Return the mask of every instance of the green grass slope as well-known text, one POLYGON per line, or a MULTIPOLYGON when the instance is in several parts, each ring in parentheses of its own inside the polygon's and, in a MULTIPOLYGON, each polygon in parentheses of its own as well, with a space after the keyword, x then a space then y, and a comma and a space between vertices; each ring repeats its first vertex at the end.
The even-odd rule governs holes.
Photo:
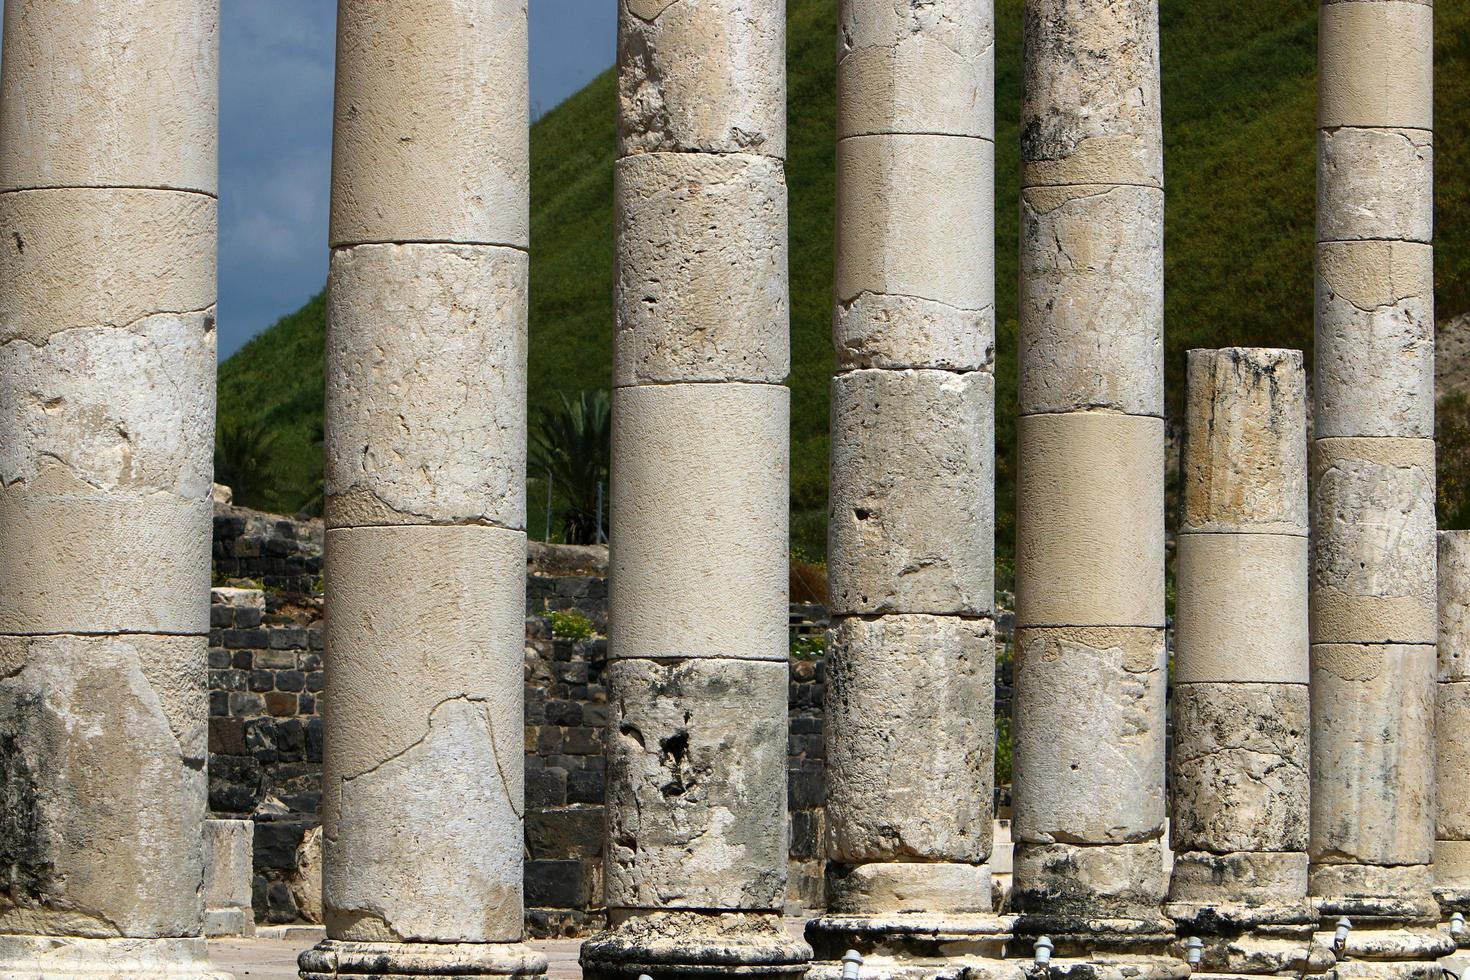
MULTIPOLYGON (((1184 350, 1205 345, 1312 346, 1315 149, 1315 0, 1162 0, 1162 56, 1166 157, 1166 327, 1170 405, 1179 405, 1184 350)), ((533 406, 553 403, 560 393, 608 386, 612 335, 612 164, 615 157, 616 100, 613 74, 608 71, 535 124, 532 133, 532 217, 530 395, 533 406)), ((827 442, 827 388, 833 360, 829 336, 833 217, 836 0, 789 0, 789 149, 793 542, 806 553, 823 551, 827 442)), ((291 510, 313 491, 319 478, 323 306, 319 297, 261 335, 220 366, 221 423, 260 425, 271 433, 276 491, 252 504, 291 510)), ((997 0, 997 316, 999 548, 1010 551, 1016 355, 1018 135, 1021 65, 1021 0, 997 0)), ((1437 301, 1444 317, 1470 310, 1470 5, 1441 5, 1436 12, 1438 231, 1437 301)))

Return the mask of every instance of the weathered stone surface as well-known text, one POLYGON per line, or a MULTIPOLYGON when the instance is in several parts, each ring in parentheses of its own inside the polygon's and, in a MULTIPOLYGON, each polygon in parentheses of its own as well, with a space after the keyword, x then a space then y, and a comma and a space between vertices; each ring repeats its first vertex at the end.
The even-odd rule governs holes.
MULTIPOLYGON (((0 932, 56 936, 137 937, 200 935, 203 909, 206 722, 204 639, 200 637, 54 635, 38 637, 0 636, 0 810, 9 816, 0 828, 0 851, 7 855, 7 886, 0 900, 0 932)), ((0 951, 0 970, 10 955, 0 951)))
POLYGON ((213 309, 204 312, 149 315, 126 328, 80 327, 55 333, 39 344, 27 338, 0 343, 0 482, 14 492, 37 479, 43 469, 61 469, 101 493, 113 490, 134 494, 163 491, 190 499, 207 498, 212 486, 216 359, 213 309))
POLYGON ((835 614, 916 613, 984 615, 993 610, 993 377, 983 372, 861 370, 838 375, 832 380, 832 475, 829 529, 830 610, 835 614))
POLYGON ((44 468, 31 481, 0 490, 0 579, 0 633, 173 633, 202 635, 208 631, 212 510, 207 498, 190 500, 165 492, 100 491, 58 465, 44 468))
POLYGON ((527 63, 527 0, 344 0, 337 15, 337 55, 330 241, 334 247, 367 243, 428 241, 527 246, 529 234, 529 97, 527 63))
POLYGON ((294 857, 294 870, 287 882, 294 904, 302 919, 308 922, 320 924, 324 921, 322 859, 323 834, 321 826, 315 826, 305 833, 294 857))
POLYGON ((152 980, 231 980, 231 975, 212 969, 205 939, 201 937, 147 939, 143 938, 100 939, 58 935, 36 936, 0 935, 0 975, 10 980, 55 980, 61 977, 102 978, 148 977, 152 980))
POLYGON ((1230 683, 1193 683, 1175 685, 1172 701, 1173 720, 1171 848, 1183 851, 1305 851, 1308 835, 1309 698, 1306 684, 1230 683))
POLYGON ((1470 682, 1441 682, 1436 685, 1435 706, 1436 753, 1436 837, 1441 840, 1470 840, 1470 737, 1470 682))
POLYGON ((326 712, 332 726, 324 754, 324 898, 329 934, 338 939, 362 941, 504 942, 521 938, 522 779, 522 700, 525 546, 523 533, 484 526, 441 527, 401 526, 328 530, 326 555, 331 607, 326 622, 326 712))
POLYGON ((788 532, 787 527, 789 390, 781 386, 741 384, 656 385, 614 389, 613 402, 609 656, 616 657, 733 657, 783 661, 788 658, 788 532))
POLYGON ((1470 681, 1470 531, 1444 530, 1437 532, 1438 662, 1438 677, 1440 681, 1470 681))
POLYGON ((1434 880, 1436 888, 1451 888, 1461 890, 1470 890, 1470 841, 1462 840, 1436 840, 1434 850, 1434 880))
POLYGON ((1430 896, 1433 868, 1428 864, 1390 865, 1318 862, 1314 856, 1309 873, 1309 888, 1313 896, 1329 900, 1337 900, 1386 896, 1430 896))
POLYGON ((129 326, 158 313, 212 313, 215 302, 215 245, 217 204, 206 195, 134 188, 112 189, 69 188, 0 193, 0 341, 23 339, 41 345, 59 332, 81 328, 129 326))
POLYGON ((609 665, 608 840, 605 889, 607 905, 613 909, 734 909, 778 911, 782 906, 786 882, 785 772, 786 664, 703 658, 683 661, 619 660, 609 665))
POLYGON ((1208 682, 1256 682, 1306 685, 1309 678, 1308 588, 1308 539, 1304 536, 1266 534, 1190 533, 1177 538, 1174 673, 1175 683, 1208 682))
POLYGON ((368 245, 336 250, 332 256, 327 346, 327 426, 336 445, 351 448, 329 454, 326 473, 326 526, 482 522, 522 530, 525 521, 526 327, 528 256, 524 251, 491 246, 412 244, 368 245))
POLYGON ((254 822, 250 820, 210 820, 203 821, 204 835, 204 934, 209 937, 254 935, 254 922, 252 903, 252 849, 254 822))
POLYGON ((990 856, 992 826, 994 636, 990 621, 928 616, 887 616, 836 621, 829 635, 825 713, 827 776, 826 824, 828 858, 851 864, 879 861, 936 861, 982 863, 990 856))
POLYGON ((340 977, 364 980, 404 980, 425 976, 462 978, 539 976, 546 972, 547 962, 544 954, 519 943, 440 943, 339 941, 328 939, 302 954, 299 961, 302 980, 335 980, 340 977))
MULTIPOLYGON (((734 381, 780 383, 789 371, 786 189, 780 160, 751 154, 647 153, 621 159, 615 166, 617 257, 614 290, 616 317, 614 384, 620 386, 657 382, 734 381)), ((712 5, 686 2, 677 7, 712 5)))
POLYGON ((1025 59, 1021 129, 1022 186, 1104 183, 1163 185, 1160 97, 1158 6, 1156 0, 1045 0, 1025 7, 1025 59))
POLYGON ((1287 852, 1265 852, 1259 851, 1228 853, 1185 852, 1175 854, 1169 892, 1170 902, 1201 903, 1235 902, 1253 905, 1289 905, 1306 897, 1308 881, 1308 857, 1304 850, 1287 852))
POLYGON ((854 137, 840 141, 837 148, 836 298, 849 303, 864 293, 913 297, 964 310, 981 310, 994 306, 994 145, 989 141, 963 137, 924 134, 854 137))
POLYGON ((1164 424, 1162 419, 1099 413, 1024 416, 1018 420, 1019 452, 1017 503, 1017 623, 1029 626, 1164 626, 1164 424))
POLYGON ((1318 246, 1315 372, 1315 437, 1434 437, 1434 341, 1433 254, 1431 246, 1404 242, 1364 241, 1325 243, 1318 246))
POLYGON ((0 106, 0 191, 50 187, 160 187, 214 193, 217 187, 217 145, 219 0, 162 0, 139 7, 128 3, 69 4, 58 7, 43 0, 11 0, 4 34, 5 98, 0 106))
POLYGON ((957 371, 991 369, 994 360, 995 312, 993 306, 977 310, 959 309, 923 298, 863 292, 850 301, 838 301, 834 314, 833 340, 840 368, 881 368, 885 369, 930 368, 957 371))
POLYGON ((1319 241, 1381 239, 1431 243, 1433 236, 1433 157, 1432 134, 1426 130, 1341 128, 1323 130, 1319 135, 1317 171, 1318 204, 1317 219, 1319 241))
MULTIPOLYGON (((1016 841, 1033 843, 1120 844, 1156 840, 1164 824, 1165 651, 1162 628, 1022 628, 1017 629, 1014 703, 1014 815, 1012 831, 1016 841)), ((1017 880, 1021 878, 1018 855, 1017 880)))
POLYGON ((1080 916, 1089 919, 1108 917, 1155 919, 1159 914, 1159 904, 1167 886, 1160 838, 1137 843, 1096 845, 1072 843, 1045 843, 1017 842, 1011 905, 1022 912, 1080 916))
POLYGON ((989 866, 984 864, 887 862, 846 867, 835 863, 828 866, 830 900, 828 912, 837 915, 856 915, 920 913, 987 913, 991 911, 992 880, 989 866))
MULTIPOLYGON (((1427 865, 1432 858, 1434 834, 1434 757, 1435 652, 1433 646, 1317 644, 1312 647, 1311 716, 1312 720, 1311 853, 1314 864, 1427 865)), ((1327 894, 1313 885, 1314 894, 1327 894)))
POLYGON ((777 0, 620 0, 618 36, 620 155, 659 151, 759 154, 780 159, 786 154, 785 6, 777 0))
POLYGON ((1319 82, 1318 118, 1321 128, 1353 127, 1412 128, 1426 130, 1433 129, 1433 8, 1427 3, 1401 2, 1332 2, 1322 5, 1319 23, 1319 82))
POLYGON ((838 93, 838 138, 881 133, 929 133, 992 138, 994 133, 993 102, 994 70, 994 13, 992 0, 948 0, 935 4, 915 4, 902 0, 847 0, 839 8, 838 93))
POLYGON ((1312 636, 1313 643, 1436 643, 1436 617, 1434 444, 1430 439, 1370 439, 1317 439, 1312 448, 1313 501, 1312 636))
POLYGON ((786 932, 781 916, 766 912, 697 911, 674 909, 662 911, 610 910, 610 919, 614 928, 585 942, 580 957, 584 980, 620 980, 630 974, 629 966, 674 976, 705 975, 714 972, 761 976, 770 980, 799 980, 806 975, 811 947, 786 932))
MULTIPOLYGON (((1099 408, 1135 415, 1163 415, 1163 192, 1157 188, 1092 184, 1078 186, 1026 188, 1021 195, 1021 291, 1019 303, 1020 409, 1023 415, 1099 408)), ((1129 8, 1145 6, 1132 2, 1116 6, 1129 8)))
POLYGON ((1306 384, 1302 353, 1298 351, 1256 348, 1189 351, 1182 458, 1181 532, 1201 531, 1307 535, 1308 530, 1306 384))

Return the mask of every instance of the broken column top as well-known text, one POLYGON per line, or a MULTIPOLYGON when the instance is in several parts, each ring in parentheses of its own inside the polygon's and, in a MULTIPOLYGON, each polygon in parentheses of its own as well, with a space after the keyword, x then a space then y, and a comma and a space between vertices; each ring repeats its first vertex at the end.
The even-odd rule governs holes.
POLYGON ((1188 532, 1225 531, 1306 535, 1308 507, 1306 477, 1306 385, 1303 354, 1295 350, 1235 347, 1216 350, 1189 350, 1182 473, 1182 530, 1188 532))

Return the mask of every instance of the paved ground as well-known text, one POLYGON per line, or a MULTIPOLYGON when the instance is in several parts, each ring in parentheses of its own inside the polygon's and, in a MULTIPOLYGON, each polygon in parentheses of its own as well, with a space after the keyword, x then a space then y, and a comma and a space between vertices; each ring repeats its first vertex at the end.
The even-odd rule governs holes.
MULTIPOLYGON (((237 980, 297 980, 296 956, 304 949, 314 944, 319 936, 302 929, 303 934, 287 938, 271 938, 213 940, 208 944, 214 966, 230 971, 237 980)), ((580 940, 551 940, 547 941, 534 941, 529 944, 547 954, 550 963, 548 975, 553 980, 580 980, 581 972, 577 962, 580 940)))

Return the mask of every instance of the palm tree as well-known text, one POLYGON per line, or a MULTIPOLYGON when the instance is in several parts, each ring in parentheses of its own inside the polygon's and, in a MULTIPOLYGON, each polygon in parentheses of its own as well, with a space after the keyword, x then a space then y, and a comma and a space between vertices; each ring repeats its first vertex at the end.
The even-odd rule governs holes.
POLYGON ((559 406, 541 410, 529 437, 529 453, 532 475, 548 475, 564 504, 563 525, 565 542, 581 544, 594 543, 600 523, 599 508, 603 507, 602 490, 607 484, 610 467, 610 397, 606 391, 582 391, 575 401, 561 395, 559 406))
POLYGON ((235 502, 244 506, 263 507, 268 505, 267 496, 272 488, 270 468, 270 452, 275 440, 275 433, 269 432, 260 424, 221 420, 217 429, 214 461, 215 481, 231 487, 235 502))

